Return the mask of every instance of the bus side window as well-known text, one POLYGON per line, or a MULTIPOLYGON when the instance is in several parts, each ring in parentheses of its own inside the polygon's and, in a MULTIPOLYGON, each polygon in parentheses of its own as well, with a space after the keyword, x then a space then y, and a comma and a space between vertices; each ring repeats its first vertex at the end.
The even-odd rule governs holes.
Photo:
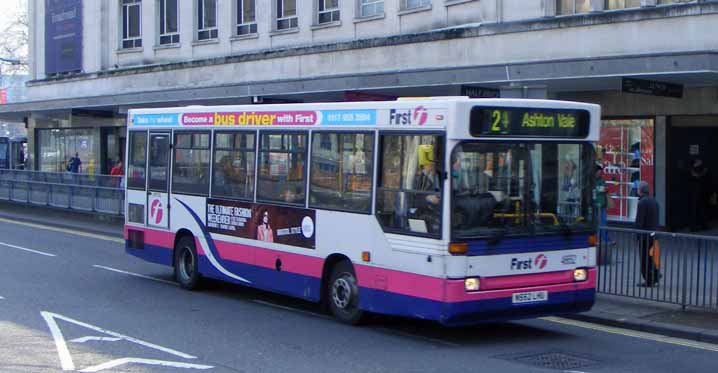
POLYGON ((172 177, 172 193, 199 195, 208 195, 209 187, 210 151, 210 132, 175 132, 174 159, 172 177))
POLYGON ((309 203, 311 207, 357 212, 369 213, 371 209, 371 198, 373 167, 373 157, 374 135, 367 133, 327 132, 314 132, 312 140, 312 156, 309 203))
POLYGON ((131 189, 145 189, 146 185, 146 166, 147 144, 147 132, 130 132, 130 138, 128 170, 128 187, 131 189))
POLYGON ((304 205, 305 198, 306 180, 307 134, 302 132, 290 133, 265 132, 260 134, 260 140, 257 182, 257 201, 276 202, 297 205, 304 205))
POLYGON ((441 231, 442 191, 443 187, 441 137, 436 135, 381 135, 381 177, 377 189, 377 217, 386 231, 403 231, 421 235, 439 236, 441 231))
POLYGON ((221 132, 215 134, 214 149, 214 160, 212 186, 212 196, 217 197, 246 199, 253 199, 254 194, 255 142, 255 132, 221 132))

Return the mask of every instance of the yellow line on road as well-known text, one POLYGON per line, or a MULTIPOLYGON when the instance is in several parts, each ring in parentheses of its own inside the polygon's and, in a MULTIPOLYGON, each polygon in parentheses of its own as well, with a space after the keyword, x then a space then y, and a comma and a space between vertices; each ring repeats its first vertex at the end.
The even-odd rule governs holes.
POLYGON ((125 243, 124 239, 105 235, 77 231, 56 227, 33 223, 18 221, 13 220, 4 218, 0 218, 0 222, 18 225, 40 229, 57 232, 78 236, 102 240, 118 243, 125 243))
POLYGON ((642 339, 686 347, 700 349, 714 352, 718 352, 718 345, 702 342, 689 340, 650 333, 620 328, 616 327, 606 326, 581 321, 573 320, 557 317, 544 317, 540 320, 597 331, 642 339))

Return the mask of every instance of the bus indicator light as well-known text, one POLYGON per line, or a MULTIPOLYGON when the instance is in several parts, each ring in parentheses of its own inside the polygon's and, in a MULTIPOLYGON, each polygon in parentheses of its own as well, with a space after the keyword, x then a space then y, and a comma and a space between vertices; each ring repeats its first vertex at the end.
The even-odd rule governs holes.
POLYGON ((468 251, 468 245, 465 243, 450 243, 449 246, 449 251, 451 254, 458 255, 465 255, 468 251))
POLYGON ((366 262, 370 262, 371 261, 371 257, 370 252, 366 251, 363 251, 362 254, 362 261, 366 262))

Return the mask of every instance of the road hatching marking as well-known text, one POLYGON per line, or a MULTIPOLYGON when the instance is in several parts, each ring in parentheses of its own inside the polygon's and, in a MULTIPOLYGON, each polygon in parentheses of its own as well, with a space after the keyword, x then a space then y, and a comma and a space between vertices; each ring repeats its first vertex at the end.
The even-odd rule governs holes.
POLYGON ((56 255, 54 254, 49 253, 32 249, 7 243, 1 242, 0 241, 0 246, 3 246, 13 248, 20 250, 37 254, 50 257, 56 257, 56 255))
POLYGON ((626 329, 616 327, 606 326, 581 321, 573 320, 557 317, 544 317, 539 319, 551 322, 566 325, 578 327, 613 334, 620 335, 657 342, 710 351, 714 352, 718 352, 718 345, 702 342, 688 340, 680 338, 672 337, 656 334, 626 329))
POLYGON ((151 280, 159 282, 173 285, 177 286, 178 284, 176 282, 157 278, 150 276, 140 274, 117 269, 110 267, 99 265, 93 265, 93 267, 110 271, 137 277, 151 280))
MULTIPOLYGON (((41 311, 41 315, 47 324, 56 345, 61 364, 62 371, 75 371, 76 368, 66 341, 61 329, 56 321, 59 320, 92 330, 115 338, 104 337, 104 341, 115 341, 115 339, 122 340, 148 348, 166 353, 185 359, 195 359, 198 357, 169 348, 161 346, 99 327, 89 324, 58 314, 45 311, 41 311)), ((86 368, 80 371, 87 372, 96 372, 126 364, 138 364, 159 365, 178 368, 191 369, 208 369, 213 368, 212 366, 193 364, 189 364, 182 362, 144 359, 131 357, 126 357, 113 360, 98 365, 86 368)), ((79 339, 91 338, 102 341, 103 337, 93 337, 84 337, 79 339)))
POLYGON ((121 358, 104 363, 96 366, 90 367, 80 370, 80 372, 98 372, 103 370, 115 368, 122 365, 129 364, 135 364, 154 365, 168 367, 188 369, 206 370, 209 369, 214 368, 214 366, 166 361, 151 359, 129 358, 121 358))
POLYGON ((99 234, 78 231, 74 231, 70 229, 66 229, 39 224, 13 220, 4 218, 0 218, 0 222, 18 225, 46 230, 68 234, 78 236, 91 238, 108 241, 124 244, 125 240, 122 238, 99 234))
POLYGON ((101 341, 114 342, 122 340, 121 338, 111 337, 86 336, 84 337, 78 338, 71 340, 70 341, 70 342, 79 343, 84 343, 90 341, 101 341))

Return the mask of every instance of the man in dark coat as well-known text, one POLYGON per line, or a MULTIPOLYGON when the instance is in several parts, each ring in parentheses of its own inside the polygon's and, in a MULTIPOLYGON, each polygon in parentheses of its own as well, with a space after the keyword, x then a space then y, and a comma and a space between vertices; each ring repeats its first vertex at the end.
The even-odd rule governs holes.
MULTIPOLYGON (((644 231, 655 231, 658 227, 659 206, 656 200, 650 194, 650 189, 647 182, 641 181, 638 187, 639 200, 635 224, 635 228, 644 231)), ((641 272, 644 281, 637 285, 643 287, 651 287, 657 284, 661 276, 658 269, 655 266, 653 259, 650 255, 650 248, 654 245, 654 240, 651 234, 648 233, 638 234, 640 252, 641 272)))

